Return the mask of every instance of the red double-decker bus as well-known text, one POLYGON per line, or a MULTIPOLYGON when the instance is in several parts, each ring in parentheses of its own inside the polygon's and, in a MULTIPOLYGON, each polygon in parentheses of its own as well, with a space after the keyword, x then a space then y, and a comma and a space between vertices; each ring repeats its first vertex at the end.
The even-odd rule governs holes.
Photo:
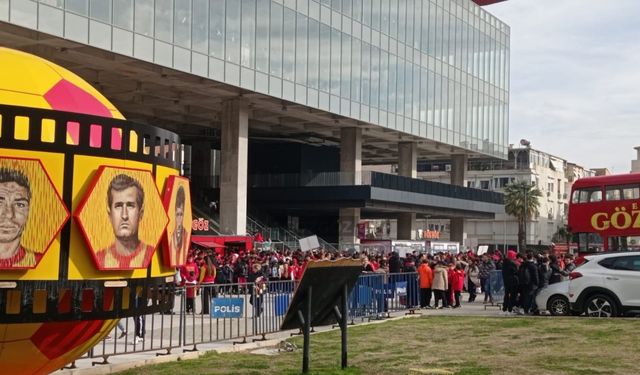
POLYGON ((574 239, 578 244, 578 248, 580 252, 640 250, 640 172, 631 174, 602 176, 578 179, 573 185, 569 203, 568 220, 569 229, 574 235, 574 239))

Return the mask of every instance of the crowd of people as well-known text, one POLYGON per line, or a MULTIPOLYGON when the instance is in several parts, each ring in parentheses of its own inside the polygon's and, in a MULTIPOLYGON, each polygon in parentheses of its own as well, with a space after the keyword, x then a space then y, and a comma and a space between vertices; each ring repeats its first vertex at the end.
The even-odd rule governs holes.
MULTIPOLYGON (((484 295, 484 303, 495 303, 489 286, 491 273, 497 270, 501 271, 505 290, 503 308, 504 314, 537 314, 534 298, 537 291, 566 277, 575 267, 572 256, 568 255, 560 258, 543 252, 536 255, 529 251, 523 254, 509 249, 504 257, 499 251, 477 255, 471 250, 457 254, 446 253, 426 254, 417 252, 407 253, 402 257, 396 252, 384 254, 341 252, 329 252, 322 250, 306 252, 286 248, 280 251, 271 250, 218 252, 206 248, 194 247, 189 250, 186 264, 177 270, 176 279, 179 284, 186 287, 187 313, 194 313, 194 302, 198 292, 202 297, 202 314, 209 314, 209 302, 219 288, 223 288, 227 285, 237 293, 245 284, 265 281, 299 281, 309 261, 325 259, 334 260, 343 257, 353 257, 361 260, 364 273, 381 273, 386 274, 417 273, 419 295, 406 303, 427 309, 460 308, 462 304, 461 297, 463 292, 468 292, 468 302, 474 302, 478 296, 484 295), (215 284, 218 288, 206 287, 215 284)), ((248 290, 253 296, 254 291, 248 290)))

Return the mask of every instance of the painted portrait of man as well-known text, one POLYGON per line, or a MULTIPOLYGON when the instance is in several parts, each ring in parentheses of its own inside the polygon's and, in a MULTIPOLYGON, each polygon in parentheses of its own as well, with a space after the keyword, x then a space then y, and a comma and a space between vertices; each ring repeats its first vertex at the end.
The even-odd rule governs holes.
POLYGON ((175 231, 171 234, 169 242, 169 252, 171 259, 171 264, 174 265, 181 264, 184 262, 189 245, 189 241, 187 232, 184 226, 184 222, 186 201, 186 194, 183 186, 179 186, 176 193, 175 214, 175 231))
POLYGON ((42 255, 24 247, 22 243, 22 237, 28 220, 31 201, 31 189, 29 180, 27 176, 19 171, 7 168, 0 168, 0 268, 29 268, 34 266, 41 259, 42 255))
POLYGON ((142 268, 149 263, 154 251, 154 247, 146 244, 139 239, 139 228, 144 215, 144 191, 140 183, 132 177, 125 174, 117 174, 111 181, 107 190, 107 212, 115 239, 112 244, 96 253, 97 261, 102 269, 123 269, 142 268))

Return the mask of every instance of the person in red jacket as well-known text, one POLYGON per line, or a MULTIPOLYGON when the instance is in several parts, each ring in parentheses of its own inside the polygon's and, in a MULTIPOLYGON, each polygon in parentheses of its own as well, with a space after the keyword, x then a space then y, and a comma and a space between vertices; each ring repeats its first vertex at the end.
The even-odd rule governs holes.
POLYGON ((194 313, 194 304, 196 291, 195 287, 198 281, 199 273, 199 268, 191 253, 188 257, 186 264, 182 266, 180 271, 183 282, 183 284, 186 288, 186 313, 194 313))
POLYGON ((457 308, 461 307, 460 301, 461 295, 463 288, 465 276, 465 273, 461 263, 457 263, 454 270, 452 274, 451 287, 454 295, 455 303, 452 308, 457 308))
POLYGON ((420 290, 420 307, 430 309, 433 307, 430 305, 432 292, 431 288, 433 280, 433 273, 431 268, 428 263, 428 259, 425 257, 423 257, 417 271, 419 276, 420 290))
POLYGON ((454 296, 455 294, 453 288, 454 279, 456 278, 455 271, 455 262, 452 258, 448 263, 447 268, 448 289, 446 292, 446 296, 448 303, 447 307, 452 308, 454 305, 454 296))

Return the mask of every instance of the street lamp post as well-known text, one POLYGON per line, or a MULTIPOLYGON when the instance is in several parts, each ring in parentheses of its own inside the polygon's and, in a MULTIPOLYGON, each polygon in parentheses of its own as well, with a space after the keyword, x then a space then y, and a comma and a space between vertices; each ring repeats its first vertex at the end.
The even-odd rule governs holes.
POLYGON ((528 196, 527 195, 529 187, 529 184, 525 184, 524 187, 524 224, 523 229, 524 239, 523 243, 524 245, 524 249, 522 249, 522 252, 526 252, 527 234, 528 210, 527 212, 528 206, 528 199, 527 201, 528 196))

